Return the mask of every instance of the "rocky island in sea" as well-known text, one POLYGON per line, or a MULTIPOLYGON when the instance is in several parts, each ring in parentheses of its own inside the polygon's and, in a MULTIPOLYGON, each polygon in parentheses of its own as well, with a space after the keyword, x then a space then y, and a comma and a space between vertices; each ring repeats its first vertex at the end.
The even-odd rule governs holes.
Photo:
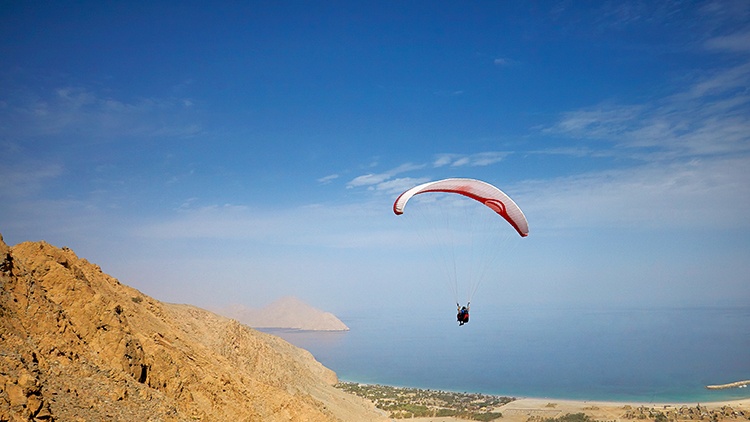
POLYGON ((299 330, 324 331, 348 331, 348 327, 332 313, 323 311, 309 305, 295 297, 287 296, 279 299, 261 308, 255 309, 239 305, 233 305, 218 313, 254 328, 294 329, 299 330))

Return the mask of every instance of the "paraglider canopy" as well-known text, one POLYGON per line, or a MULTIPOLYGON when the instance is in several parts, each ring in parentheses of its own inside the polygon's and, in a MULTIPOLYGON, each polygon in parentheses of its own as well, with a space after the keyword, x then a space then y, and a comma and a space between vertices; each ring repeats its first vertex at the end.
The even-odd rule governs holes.
POLYGON ((430 192, 456 193, 478 201, 482 203, 504 218, 523 238, 529 234, 528 223, 523 213, 513 200, 498 188, 488 183, 476 179, 462 178, 450 178, 421 184, 402 193, 394 202, 393 209, 395 214, 400 215, 404 213, 404 209, 408 201, 415 195, 430 192))

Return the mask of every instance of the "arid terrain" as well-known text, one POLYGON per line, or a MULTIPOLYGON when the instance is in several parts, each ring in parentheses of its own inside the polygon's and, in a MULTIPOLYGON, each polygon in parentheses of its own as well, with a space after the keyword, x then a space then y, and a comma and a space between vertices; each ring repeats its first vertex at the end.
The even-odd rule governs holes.
POLYGON ((316 361, 311 354, 276 337, 255 331, 235 321, 192 306, 161 303, 105 274, 98 266, 78 257, 69 248, 58 248, 44 242, 25 242, 9 248, 0 238, 0 421, 250 421, 368 421, 385 420, 384 414, 367 401, 336 388, 337 375, 316 361))

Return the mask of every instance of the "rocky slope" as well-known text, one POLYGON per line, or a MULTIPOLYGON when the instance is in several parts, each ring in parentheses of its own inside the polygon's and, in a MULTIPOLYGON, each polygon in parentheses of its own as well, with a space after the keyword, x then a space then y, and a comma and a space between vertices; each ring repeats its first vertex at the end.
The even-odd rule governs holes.
POLYGON ((332 313, 322 311, 313 307, 294 297, 284 297, 260 309, 252 309, 238 304, 219 312, 220 313, 255 328, 279 328, 320 331, 345 331, 350 329, 332 313))
POLYGON ((0 421, 34 420, 55 421, 282 421, 371 421, 384 419, 370 403, 334 388, 336 375, 313 359, 309 353, 293 346, 276 337, 260 333, 237 322, 191 306, 161 303, 103 273, 98 266, 78 257, 68 248, 59 249, 44 242, 28 242, 9 248, 0 237, 0 421))

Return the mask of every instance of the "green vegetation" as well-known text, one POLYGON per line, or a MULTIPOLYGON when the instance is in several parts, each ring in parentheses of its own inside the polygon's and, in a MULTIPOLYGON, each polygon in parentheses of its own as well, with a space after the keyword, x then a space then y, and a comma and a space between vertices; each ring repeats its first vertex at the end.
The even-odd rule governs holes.
MULTIPOLYGON (((514 398, 470 393, 458 393, 435 390, 352 383, 338 383, 336 386, 340 389, 372 401, 376 407, 389 413, 390 417, 400 419, 416 417, 444 417, 451 416, 480 421, 492 421, 503 416, 500 412, 494 412, 495 408, 511 402, 514 398)), ((577 421, 563 421, 567 422, 579 422, 577 421)))
POLYGON ((594 422, 594 419, 583 413, 576 413, 574 414, 567 414, 556 418, 552 418, 544 419, 544 422, 594 422))
POLYGON ((663 413, 659 412, 660 413, 657 413, 654 419, 655 422, 667 422, 668 420, 667 416, 663 413))

